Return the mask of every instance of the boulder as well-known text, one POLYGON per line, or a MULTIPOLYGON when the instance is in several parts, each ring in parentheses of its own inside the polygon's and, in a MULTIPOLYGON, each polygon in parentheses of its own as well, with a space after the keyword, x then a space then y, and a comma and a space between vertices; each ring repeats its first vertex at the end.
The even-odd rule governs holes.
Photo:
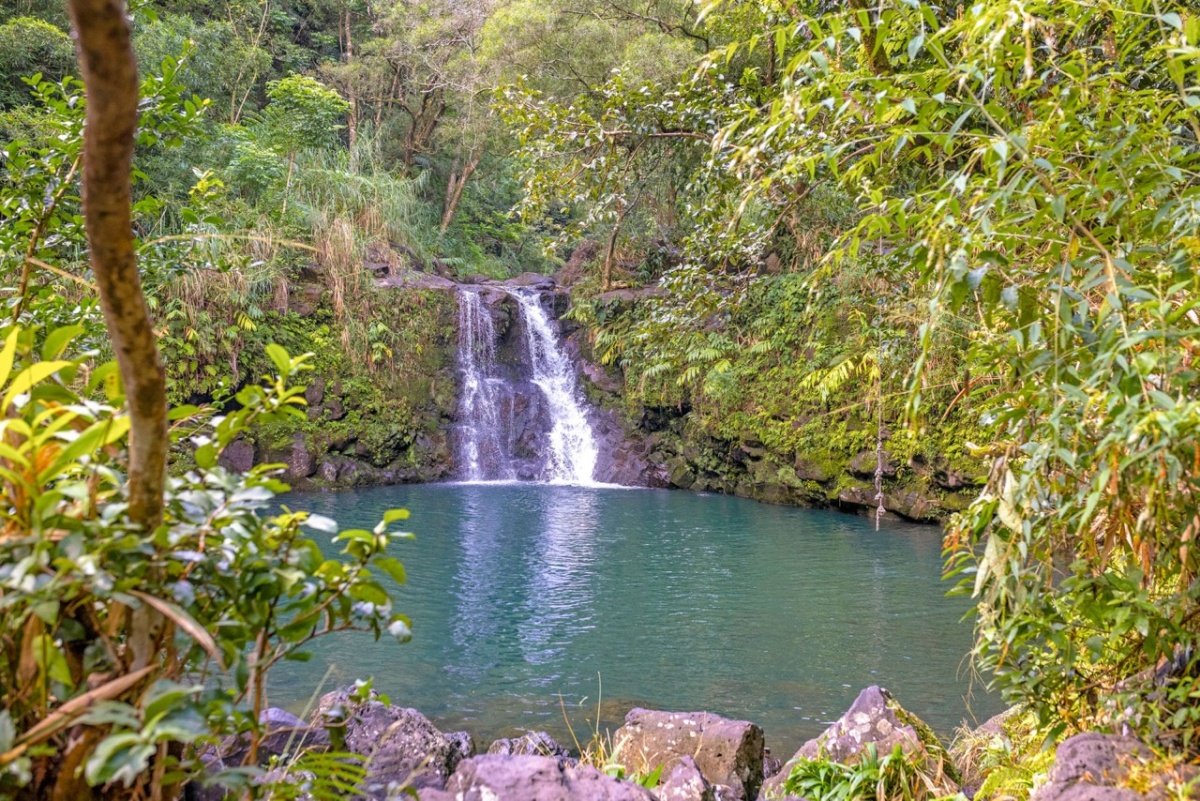
POLYGON ((655 789, 658 801, 717 801, 713 790, 700 771, 692 757, 684 755, 677 763, 667 776, 655 789))
MULTIPOLYGON (((630 773, 647 774, 663 765, 663 774, 669 774, 684 756, 691 757, 706 780, 713 785, 723 785, 730 789, 729 798, 753 801, 762 783, 764 742, 762 729, 754 723, 727 719, 711 713, 664 712, 635 708, 626 715, 625 723, 614 735, 613 759, 630 773)), ((720 796, 721 790, 714 786, 714 792, 720 796)))
POLYGON ((869 744, 873 744, 880 756, 891 753, 898 744, 905 754, 915 759, 939 763, 950 779, 957 780, 957 775, 946 756, 946 752, 929 727, 913 714, 903 709, 888 691, 877 686, 870 686, 862 691, 845 714, 818 737, 805 743, 780 772, 766 781, 763 788, 764 798, 777 798, 784 795, 784 784, 798 762, 825 758, 842 763, 851 763, 857 760, 869 744))
POLYGON ((361 792, 368 798, 383 799, 398 787, 441 788, 458 763, 470 756, 475 747, 469 736, 443 734, 417 710, 386 705, 374 697, 364 702, 357 701, 346 691, 337 691, 321 698, 312 720, 330 730, 335 742, 343 738, 346 750, 363 755, 368 775, 361 792))
POLYGON ((495 741, 487 748, 487 754, 512 755, 536 755, 560 758, 569 758, 570 754, 567 748, 561 745, 548 734, 542 731, 533 731, 516 738, 503 738, 495 741))
POLYGON ((309 407, 314 407, 320 405, 324 399, 326 382, 323 378, 317 377, 305 388, 304 397, 309 407))
POLYGON ((419 801, 655 801, 655 797, 647 790, 633 783, 616 779, 588 766, 569 764, 546 756, 487 754, 464 760, 449 779, 444 790, 435 788, 418 789, 419 801))
POLYGON ((1058 746, 1054 763, 1048 772, 1047 782, 1032 793, 1030 801, 1158 801, 1173 797, 1167 790, 1172 783, 1182 786, 1200 774, 1200 767, 1183 764, 1173 766, 1154 764, 1158 759, 1148 746, 1134 737, 1086 732, 1067 739, 1058 746), (1144 793, 1124 785, 1136 776, 1144 793), (1145 780, 1153 778, 1149 785, 1145 780))
MULTIPOLYGON (((330 739, 328 733, 319 727, 311 727, 301 719, 281 708, 268 708, 261 713, 259 719, 265 730, 265 735, 260 741, 255 763, 264 767, 272 758, 294 754, 304 750, 329 747, 330 739)), ((217 750, 217 756, 221 767, 230 768, 242 765, 250 751, 249 738, 245 735, 235 735, 224 739, 217 750)))
POLYGON ((287 477, 294 480, 308 478, 316 472, 317 464, 313 455, 309 450, 303 436, 297 436, 284 454, 284 462, 287 466, 287 477))
POLYGON ((231 472, 244 473, 248 471, 254 466, 256 458, 256 451, 253 443, 245 439, 237 439, 226 446, 218 458, 218 464, 231 472))

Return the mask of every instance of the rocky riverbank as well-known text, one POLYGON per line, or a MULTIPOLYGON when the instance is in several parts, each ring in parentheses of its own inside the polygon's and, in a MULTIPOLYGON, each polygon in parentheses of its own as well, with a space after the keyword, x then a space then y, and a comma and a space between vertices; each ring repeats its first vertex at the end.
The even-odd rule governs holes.
MULTIPOLYGON (((376 800, 413 796, 423 801, 797 801, 803 788, 816 798, 818 788, 802 776, 822 775, 813 767, 857 764, 878 757, 905 760, 915 798, 953 797, 975 799, 981 789, 987 790, 986 769, 969 750, 946 748, 933 731, 881 687, 865 688, 847 712, 785 762, 771 755, 763 730, 752 722, 727 719, 707 712, 675 712, 631 709, 620 728, 581 758, 541 731, 494 741, 481 751, 470 732, 442 733, 417 710, 394 706, 354 688, 325 695, 307 721, 273 708, 261 718, 265 735, 258 748, 258 767, 295 783, 298 798, 307 798, 304 771, 287 772, 299 754, 316 750, 358 754, 365 772, 356 796, 376 800)), ((1132 738, 1084 732, 1063 742, 1045 772, 1031 778, 1033 801, 1152 801, 1166 798, 1169 785, 1200 777, 1200 769, 1190 766, 1164 766, 1147 746, 1132 738)), ((245 766, 250 749, 244 736, 230 738, 202 756, 215 779, 224 770, 245 766)), ((964 735, 965 739, 1005 749, 1003 715, 964 735)), ((219 785, 192 784, 184 796, 192 801, 219 801, 225 796, 219 785)))

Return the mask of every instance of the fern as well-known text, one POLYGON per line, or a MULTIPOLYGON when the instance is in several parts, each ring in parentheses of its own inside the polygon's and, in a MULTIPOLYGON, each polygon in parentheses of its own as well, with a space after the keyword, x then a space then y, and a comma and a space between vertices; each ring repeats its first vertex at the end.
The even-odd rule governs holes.
POLYGON ((996 768, 989 772, 976 794, 980 799, 994 799, 998 801, 1009 799, 1016 801, 1022 801, 1028 797, 1036 774, 1030 769, 1020 766, 1003 766, 996 768))

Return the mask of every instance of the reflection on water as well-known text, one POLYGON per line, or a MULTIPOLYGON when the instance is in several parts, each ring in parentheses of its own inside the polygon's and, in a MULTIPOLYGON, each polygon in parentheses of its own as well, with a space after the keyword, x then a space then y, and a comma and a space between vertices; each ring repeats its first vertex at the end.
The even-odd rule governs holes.
MULTIPOLYGON (((965 600, 945 598, 941 575, 939 530, 892 522, 876 533, 869 520, 834 513, 769 506, 720 496, 538 485, 419 485, 288 497, 289 506, 327 513, 344 526, 371 525, 386 507, 407 506, 418 540, 397 545, 411 582, 397 592, 397 608, 414 618, 414 641, 403 647, 352 634, 320 642, 312 663, 287 665, 273 677, 274 701, 300 706, 332 664, 334 685, 369 676, 398 703, 419 708, 444 727, 467 727, 483 740, 514 728, 545 728, 569 742, 559 706, 560 695, 580 735, 596 715, 614 725, 632 704, 716 712, 760 722, 777 752, 789 751, 843 712, 863 685, 879 682, 945 735, 967 715, 968 682, 959 669, 970 639, 965 600)), ((974 698, 970 711, 979 719, 999 709, 997 700, 986 696, 974 698)))
POLYGON ((593 491, 581 493, 575 488, 549 485, 542 490, 549 499, 539 511, 535 528, 540 533, 525 566, 530 579, 525 598, 525 611, 518 629, 523 657, 529 665, 548 667, 543 676, 538 677, 540 684, 553 686, 560 678, 552 669, 563 657, 572 638, 590 628, 592 621, 595 540, 597 527, 597 494, 593 491))

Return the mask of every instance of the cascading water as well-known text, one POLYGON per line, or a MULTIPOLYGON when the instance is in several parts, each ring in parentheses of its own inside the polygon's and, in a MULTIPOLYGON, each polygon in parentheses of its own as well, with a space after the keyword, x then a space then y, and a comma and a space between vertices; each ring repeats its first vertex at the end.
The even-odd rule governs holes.
POLYGON ((465 479, 469 481, 514 479, 514 473, 503 433, 501 403, 506 383, 495 375, 496 333, 494 323, 478 292, 469 290, 458 293, 459 326, 457 351, 462 382, 459 411, 460 421, 458 455, 465 479))
POLYGON ((543 394, 548 405, 551 424, 545 477, 551 482, 592 483, 598 454, 598 447, 579 394, 573 366, 563 350, 537 293, 530 291, 517 291, 512 294, 518 302, 525 328, 527 353, 533 374, 532 379, 543 394))
POLYGON ((457 436, 457 454, 461 477, 468 481, 512 480, 519 478, 538 479, 554 483, 591 484, 599 454, 597 443, 580 396, 573 365, 562 348, 553 323, 534 290, 503 289, 515 302, 516 328, 523 336, 506 339, 505 360, 497 358, 498 335, 492 314, 479 290, 465 289, 458 293, 459 313, 458 359, 462 385, 457 436))

